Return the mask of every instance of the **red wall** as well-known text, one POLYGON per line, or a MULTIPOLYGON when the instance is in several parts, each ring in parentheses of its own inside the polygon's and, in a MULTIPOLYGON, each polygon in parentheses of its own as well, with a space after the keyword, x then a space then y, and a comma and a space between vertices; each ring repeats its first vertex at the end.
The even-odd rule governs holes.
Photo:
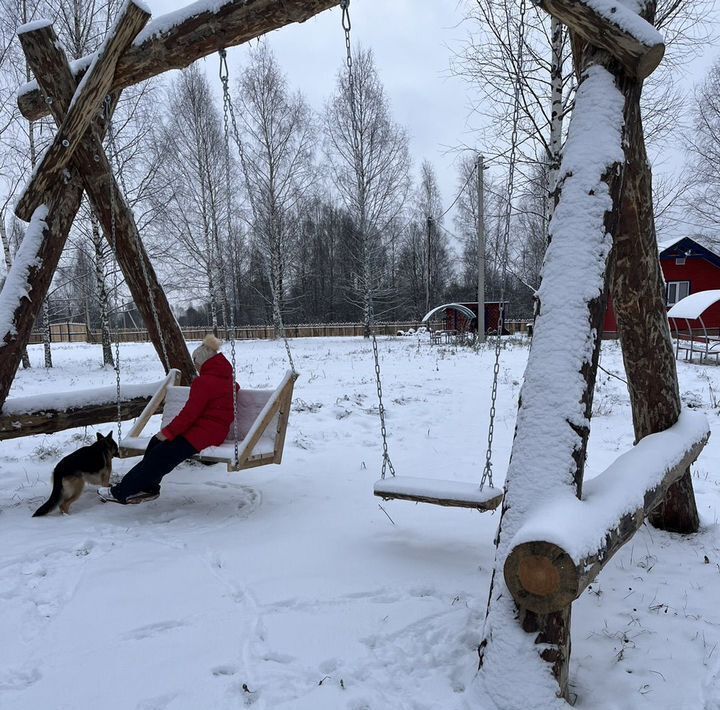
MULTIPOLYGON (((448 330, 466 331, 470 329, 470 322, 458 311, 450 309, 446 311, 445 320, 445 328, 448 330)), ((496 332, 499 319, 499 303, 489 302, 485 304, 485 322, 486 332, 496 332)), ((475 314, 477 314, 478 303, 461 303, 475 314)))
MULTIPOLYGON (((666 259, 661 259, 661 265, 666 282, 671 281, 690 281, 689 294, 720 288, 720 269, 704 259, 699 257, 688 257, 684 265, 676 265, 674 256, 666 259)), ((720 328, 720 303, 716 303, 705 312, 703 320, 707 328, 720 328)), ((617 326, 611 298, 609 300, 604 325, 604 332, 610 334, 617 333, 617 326)))

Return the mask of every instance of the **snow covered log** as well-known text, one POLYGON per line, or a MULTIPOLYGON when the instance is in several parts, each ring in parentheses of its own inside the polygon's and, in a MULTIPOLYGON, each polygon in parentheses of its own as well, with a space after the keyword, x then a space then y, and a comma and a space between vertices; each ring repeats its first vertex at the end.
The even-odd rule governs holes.
MULTIPOLYGON (((43 155, 15 208, 16 216, 28 222, 34 211, 60 177, 63 170, 70 162, 74 151, 90 126, 110 89, 118 60, 150 18, 150 14, 133 2, 127 2, 108 36, 78 88, 63 121, 56 134, 53 142, 43 155)), ((22 26, 17 33, 24 34, 22 26)))
POLYGON ((663 500, 670 486, 680 478, 700 454, 710 435, 707 419, 702 413, 684 412, 677 423, 666 431, 646 436, 631 450, 622 455, 604 472, 586 484, 585 497, 582 501, 573 496, 553 501, 534 511, 517 533, 504 566, 505 581, 518 607, 544 614, 559 610, 571 604, 589 585, 613 556, 641 527, 645 519, 663 500))
MULTIPOLYGON (((188 384, 196 371, 179 327, 143 245, 131 210, 122 194, 100 140, 94 131, 88 131, 73 155, 72 163, 77 168, 93 208, 102 226, 106 238, 111 241, 114 222, 115 252, 133 299, 142 317, 154 346, 166 368, 175 368, 181 371, 188 384), (160 330, 155 325, 153 304, 158 316, 160 330), (149 293, 145 278, 146 274, 150 287, 149 293), (165 364, 164 351, 169 362, 165 364)), ((56 124, 61 125, 77 88, 68 63, 51 25, 42 24, 20 35, 20 41, 31 69, 39 77, 45 93, 55 98, 50 105, 56 124)))
POLYGON ((631 8, 624 4, 619 0, 536 0, 536 4, 568 27, 584 40, 593 46, 605 50, 618 60, 631 77, 645 79, 658 67, 664 55, 665 47, 662 35, 647 21, 631 8))
POLYGON ((605 304, 606 270, 617 220, 624 157, 622 148, 625 100, 620 80, 600 64, 591 50, 583 55, 582 79, 578 89, 561 166, 558 201, 550 226, 550 240, 545 258, 538 296, 539 309, 522 389, 498 535, 495 565, 481 651, 479 696, 506 710, 556 706, 557 696, 567 697, 570 647, 570 608, 544 615, 517 608, 504 580, 503 569, 516 535, 536 509, 554 499, 581 496, 585 457, 605 304))
MULTIPOLYGON (((112 90, 122 89, 170 70, 184 68, 196 61, 219 50, 247 42, 291 23, 303 22, 321 12, 339 4, 339 0, 295 0, 288 2, 281 0, 201 0, 157 18, 149 24, 119 61, 112 90)), ((50 113, 44 97, 54 95, 39 91, 37 82, 31 82, 18 89, 18 105, 23 116, 32 122, 50 113)), ((74 78, 79 83, 93 57, 85 57, 74 63, 74 78)))
POLYGON ((21 360, 22 354, 29 341, 33 326, 38 317, 69 234, 75 216, 81 205, 83 191, 79 180, 73 179, 61 186, 62 193, 51 197, 47 206, 43 205, 37 209, 27 229, 0 294, 0 406, 4 403, 21 360))
MULTIPOLYGON (((110 386, 85 390, 36 395, 11 399, 6 402, 0 413, 0 440, 10 439, 38 434, 52 433, 68 429, 116 422, 118 415, 116 386, 110 386)), ((122 386, 120 394, 120 417, 123 421, 139 417, 162 382, 147 384, 122 386)))

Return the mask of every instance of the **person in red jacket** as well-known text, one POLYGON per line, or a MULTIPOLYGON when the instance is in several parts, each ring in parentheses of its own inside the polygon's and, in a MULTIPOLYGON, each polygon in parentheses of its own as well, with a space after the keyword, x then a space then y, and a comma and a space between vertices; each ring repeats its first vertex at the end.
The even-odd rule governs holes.
POLYGON ((98 495, 104 500, 125 504, 159 497, 161 479, 182 462, 208 447, 222 444, 227 438, 233 419, 233 386, 237 387, 234 381, 231 363, 219 352, 222 342, 212 335, 208 335, 193 353, 193 361, 199 374, 193 381, 187 402, 178 415, 163 429, 151 439, 142 460, 127 473, 118 485, 98 489, 98 495))

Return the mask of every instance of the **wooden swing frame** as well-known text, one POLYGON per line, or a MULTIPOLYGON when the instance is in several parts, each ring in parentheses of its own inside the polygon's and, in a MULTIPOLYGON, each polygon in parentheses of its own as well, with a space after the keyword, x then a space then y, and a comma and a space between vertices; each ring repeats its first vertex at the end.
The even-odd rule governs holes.
MULTIPOLYGON (((23 115, 33 121, 51 113, 59 128, 55 141, 18 205, 17 215, 39 227, 42 237, 30 246, 27 297, 19 298, 8 333, 0 334, 0 405, 4 404, 32 328, 42 306, 85 190, 106 236, 115 233, 117 259, 158 354, 165 339, 170 367, 179 370, 187 383, 195 371, 181 332, 139 237, 132 213, 117 185, 100 140, 106 128, 96 101, 110 94, 116 103, 122 89, 173 68, 181 68, 206 55, 253 39, 292 22, 301 22, 338 4, 340 0, 228 0, 215 9, 190 6, 178 21, 147 30, 133 46, 133 41, 150 16, 133 2, 126 4, 105 43, 92 62, 81 84, 82 69, 72 70, 49 23, 28 25, 18 33, 27 61, 38 82, 20 90, 18 102, 23 115), (152 315, 152 303, 157 309, 159 328, 152 315), (147 271, 150 287, 146 286, 143 270, 147 271)), ((605 286, 612 291, 627 373, 636 439, 668 428, 678 420, 681 406, 670 334, 663 302, 652 208, 651 183, 639 107, 643 80, 659 65, 665 49, 661 38, 632 23, 617 19, 633 12, 622 5, 608 9, 586 0, 538 0, 538 5, 570 28, 578 77, 597 64, 610 71, 624 97, 624 160, 597 178, 605 184, 612 206, 603 214, 603 226, 613 241, 612 265, 605 286)), ((702 439, 688 443, 688 455, 667 473, 668 488, 662 487, 637 514, 665 530, 695 532, 699 524, 688 464, 705 444, 702 439)), ((559 610, 534 612, 517 596, 516 619, 526 633, 531 634, 558 683, 558 694, 568 698, 571 594, 559 610)), ((582 402, 590 416, 603 318, 606 298, 602 294, 586 303, 588 314, 586 340, 596 343, 591 360, 582 362, 580 376, 585 380, 582 402)), ((590 426, 575 429, 579 442, 572 479, 561 493, 582 494, 585 449, 590 426)), ((512 449, 522 448, 526 431, 518 426, 512 449)), ((510 486, 503 507, 503 515, 514 507, 510 486)), ((547 584, 548 572, 542 570, 533 584, 547 584)), ((492 637, 480 644, 484 654, 493 647, 492 637)), ((639 525, 629 528, 618 544, 624 544, 639 525)), ((493 613, 494 599, 492 589, 488 613, 493 613)), ((558 185, 558 199, 562 200, 562 185, 558 185)), ((538 341, 541 328, 537 323, 535 333, 538 341)), ((495 574, 493 585, 503 576, 495 574)))
MULTIPOLYGON (((112 112, 124 88, 173 69, 180 69, 213 52, 247 42, 290 23, 302 22, 338 4, 338 0, 303 0, 291 4, 269 0, 230 0, 213 9, 190 5, 182 18, 177 11, 169 24, 164 17, 146 27, 150 16, 141 4, 129 0, 121 10, 100 51, 71 67, 50 22, 36 21, 17 30, 28 65, 37 79, 18 90, 18 107, 30 122, 51 114, 59 130, 18 202, 15 214, 32 225, 41 235, 26 246, 28 251, 24 264, 16 262, 9 275, 14 273, 27 287, 13 310, 12 322, 5 333, 0 333, 0 407, 4 406, 32 330, 44 301, 85 192, 104 234, 111 243, 133 299, 166 371, 178 369, 185 384, 189 384, 196 372, 181 331, 142 242, 134 216, 112 172, 111 163, 101 143, 107 129, 103 108, 106 96, 110 96, 112 112)), ((18 420, 10 403, 0 438, 58 431, 75 426, 97 425, 115 420, 118 411, 106 402, 94 402, 73 410, 70 418, 42 408, 28 413, 28 418, 18 420)), ((148 398, 121 404, 121 419, 130 419, 142 412, 148 398)))

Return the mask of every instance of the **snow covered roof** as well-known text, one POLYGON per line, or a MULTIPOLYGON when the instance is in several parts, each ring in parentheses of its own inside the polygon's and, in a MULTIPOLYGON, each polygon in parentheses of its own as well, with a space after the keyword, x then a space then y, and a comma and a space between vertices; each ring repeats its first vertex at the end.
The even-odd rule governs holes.
POLYGON ((423 317, 422 322, 426 322, 432 318, 436 314, 448 310, 456 310, 463 314, 467 319, 473 319, 477 317, 475 313, 464 305, 456 303, 449 303, 434 308, 423 317))
POLYGON ((720 300, 720 289, 712 289, 714 290, 701 291, 690 295, 677 302, 668 312, 668 318, 697 319, 711 306, 720 300))
POLYGON ((720 269, 720 252, 711 244, 707 245, 691 237, 681 237, 657 243, 661 260, 675 258, 681 256, 705 259, 720 269))

